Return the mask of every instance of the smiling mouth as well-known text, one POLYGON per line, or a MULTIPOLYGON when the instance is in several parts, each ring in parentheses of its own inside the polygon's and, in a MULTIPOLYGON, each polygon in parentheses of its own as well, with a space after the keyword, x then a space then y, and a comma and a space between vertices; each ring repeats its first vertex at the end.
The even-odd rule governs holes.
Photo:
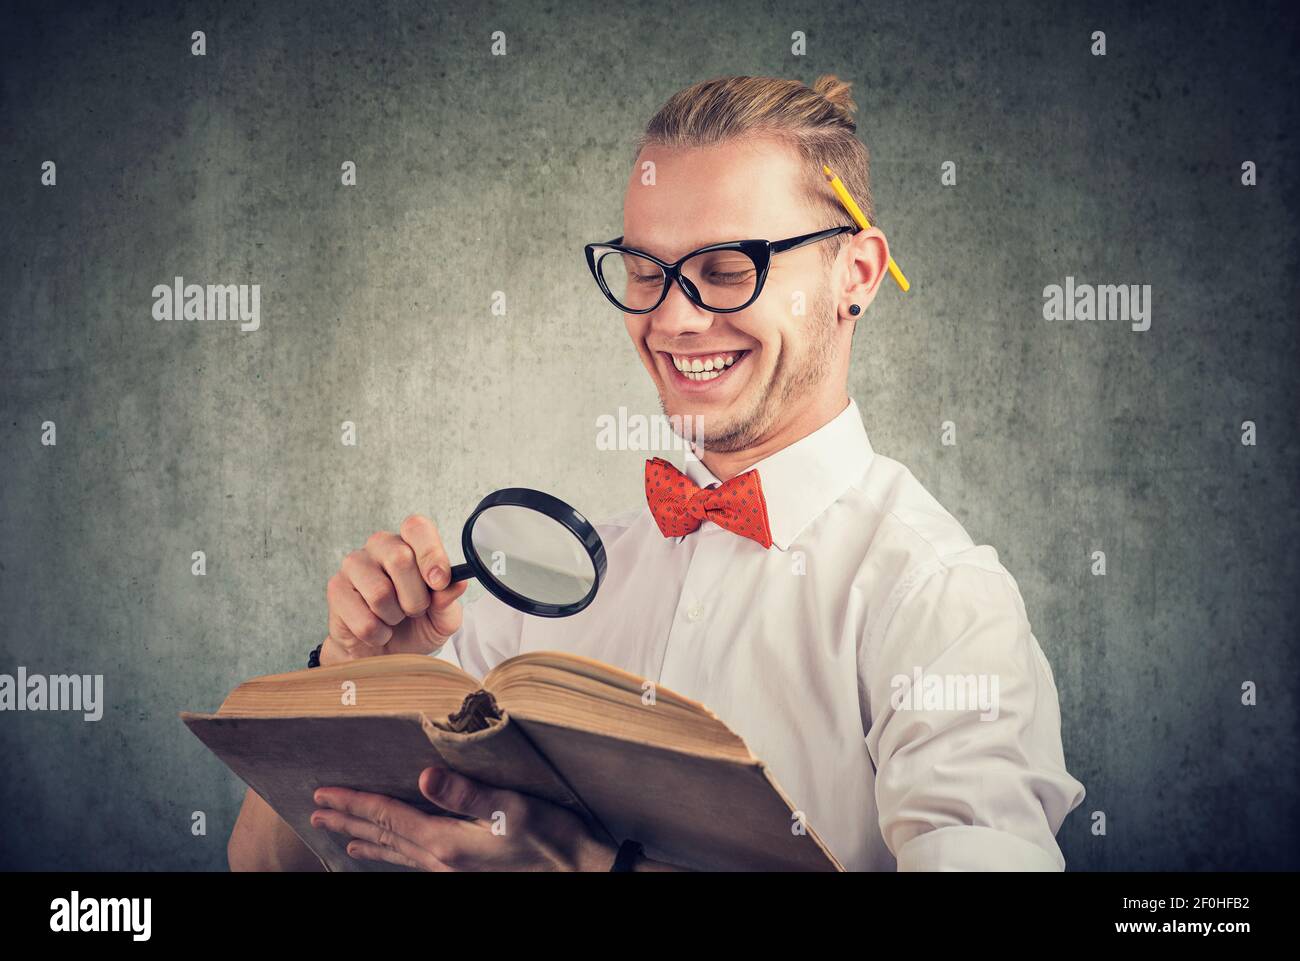
POLYGON ((676 372, 672 379, 678 383, 700 384, 717 381, 724 378, 749 355, 750 350, 724 351, 706 354, 676 354, 660 351, 660 353, 676 372))

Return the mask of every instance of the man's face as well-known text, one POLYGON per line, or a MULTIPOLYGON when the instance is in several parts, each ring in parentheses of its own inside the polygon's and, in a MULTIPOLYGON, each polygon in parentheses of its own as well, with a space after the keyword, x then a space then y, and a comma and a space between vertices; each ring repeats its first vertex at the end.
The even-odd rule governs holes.
MULTIPOLYGON (((814 244, 773 256, 762 294, 749 307, 734 313, 712 313, 691 303, 675 282, 661 305, 648 314, 625 314, 627 329, 656 386, 666 416, 701 417, 704 448, 716 451, 740 451, 755 444, 805 405, 812 406, 826 387, 833 389, 840 339, 852 335, 839 330, 822 246, 814 244), (735 357, 720 376, 693 380, 677 364, 723 360, 735 357)), ((738 141, 707 148, 647 148, 638 156, 624 201, 624 243, 671 263, 687 253, 713 243, 753 239, 780 240, 827 227, 809 207, 801 192, 804 173, 792 150, 770 141, 738 141), (645 162, 655 163, 655 184, 641 183, 645 162)))

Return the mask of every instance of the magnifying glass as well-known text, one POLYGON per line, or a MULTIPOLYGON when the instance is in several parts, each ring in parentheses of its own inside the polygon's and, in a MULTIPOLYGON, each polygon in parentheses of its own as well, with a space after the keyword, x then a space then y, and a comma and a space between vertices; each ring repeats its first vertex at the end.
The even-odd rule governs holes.
POLYGON ((485 496, 465 523, 462 533, 462 548, 466 562, 451 569, 451 582, 475 578, 495 597, 520 611, 544 617, 567 617, 584 610, 594 598, 607 569, 605 548, 593 526, 574 508, 550 494, 526 488, 506 488, 485 496))

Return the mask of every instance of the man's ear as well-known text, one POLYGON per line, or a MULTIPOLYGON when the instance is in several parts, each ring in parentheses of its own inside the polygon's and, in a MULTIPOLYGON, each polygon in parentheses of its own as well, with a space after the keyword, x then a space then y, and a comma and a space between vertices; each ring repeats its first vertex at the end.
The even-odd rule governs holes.
POLYGON ((862 312, 855 317, 849 313, 850 305, 857 304, 864 313, 873 300, 881 283, 888 272, 889 251, 887 239, 879 228, 873 227, 853 234, 841 252, 846 268, 841 286, 837 293, 836 313, 838 318, 852 320, 861 319, 862 312))

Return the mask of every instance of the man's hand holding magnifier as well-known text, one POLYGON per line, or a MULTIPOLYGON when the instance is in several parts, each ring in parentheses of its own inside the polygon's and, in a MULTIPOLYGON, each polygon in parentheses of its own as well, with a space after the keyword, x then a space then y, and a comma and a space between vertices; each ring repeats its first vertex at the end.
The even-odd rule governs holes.
POLYGON ((422 515, 412 515, 402 523, 398 533, 379 531, 370 537, 363 548, 349 553, 326 586, 329 634, 320 651, 320 664, 327 665, 353 659, 395 653, 431 654, 437 652, 461 625, 463 613, 459 599, 468 585, 468 580, 451 582, 451 565, 434 522, 422 515))

